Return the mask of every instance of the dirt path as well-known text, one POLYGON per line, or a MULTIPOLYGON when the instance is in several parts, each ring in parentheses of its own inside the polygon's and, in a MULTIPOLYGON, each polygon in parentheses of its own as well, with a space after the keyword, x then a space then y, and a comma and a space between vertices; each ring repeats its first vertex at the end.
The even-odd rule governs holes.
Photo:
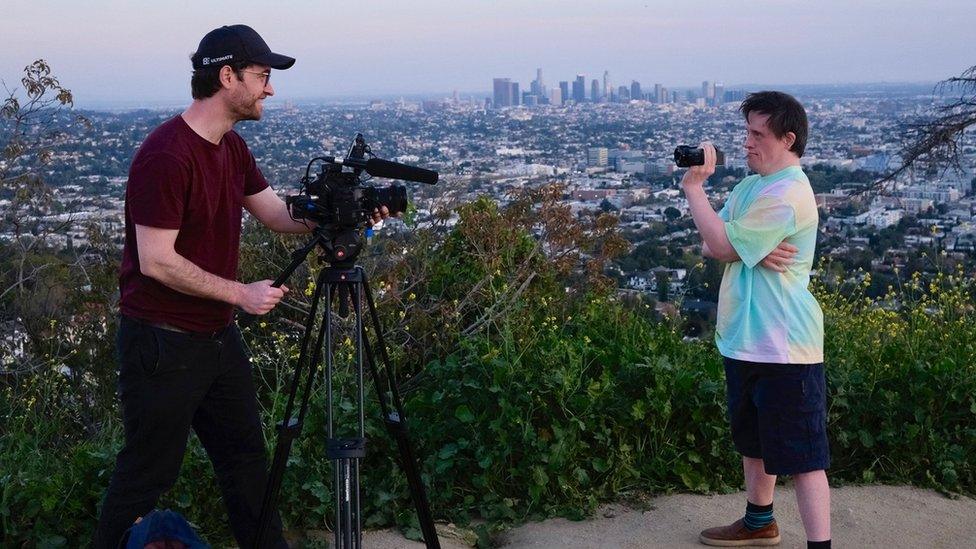
MULTIPOLYGON (((651 499, 649 510, 641 511, 618 505, 601 507, 594 518, 577 522, 559 519, 527 524, 504 533, 499 539, 502 547, 548 549, 593 548, 701 548, 697 541, 699 531, 708 526, 728 523, 741 516, 745 505, 745 493, 705 496, 682 494, 651 499)), ((976 500, 969 498, 949 499, 933 491, 906 487, 878 486, 858 486, 833 489, 832 494, 832 523, 834 546, 841 548, 954 548, 976 549, 976 500)), ((804 549, 806 545, 792 487, 778 486, 774 510, 784 539, 779 547, 804 549)), ((393 531, 369 532, 364 541, 364 547, 388 549, 415 549, 424 545, 406 540, 393 531)), ((441 544, 444 549, 466 547, 459 540, 442 538, 441 544)))

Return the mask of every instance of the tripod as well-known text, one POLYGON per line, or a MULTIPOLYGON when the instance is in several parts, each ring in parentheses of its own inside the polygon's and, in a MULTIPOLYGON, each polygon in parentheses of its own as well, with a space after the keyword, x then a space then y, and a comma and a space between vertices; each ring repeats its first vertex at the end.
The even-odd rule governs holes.
POLYGON ((410 443, 401 399, 395 382, 375 305, 364 270, 352 264, 341 238, 331 238, 319 227, 313 231, 313 238, 302 247, 292 252, 290 263, 273 283, 276 287, 282 285, 313 249, 320 247, 330 264, 318 273, 310 309, 306 318, 299 357, 291 383, 284 419, 277 426, 278 437, 273 462, 264 496, 255 548, 262 549, 268 546, 269 527, 279 494, 282 478, 292 444, 301 432, 316 372, 323 350, 327 348, 325 377, 327 396, 327 457, 332 461, 335 511, 334 547, 338 549, 359 549, 362 545, 360 492, 360 462, 366 455, 364 408, 364 357, 377 394, 384 422, 399 451, 400 465, 407 477, 408 485, 427 548, 440 548, 413 448, 410 443), (355 365, 358 424, 357 436, 340 438, 335 436, 333 388, 333 360, 332 347, 333 327, 332 306, 335 297, 338 305, 338 316, 348 317, 348 303, 352 302, 355 318, 355 365), (364 297, 385 375, 385 386, 377 368, 376 355, 367 335, 363 308, 364 297), (323 293, 326 302, 313 347, 309 348, 323 293), (297 418, 294 415, 296 398, 303 373, 305 377, 297 418))

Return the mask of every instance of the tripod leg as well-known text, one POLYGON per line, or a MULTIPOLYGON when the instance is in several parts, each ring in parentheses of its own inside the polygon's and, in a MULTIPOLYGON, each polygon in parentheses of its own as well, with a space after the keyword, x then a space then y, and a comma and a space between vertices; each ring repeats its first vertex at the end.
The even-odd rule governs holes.
POLYGON ((407 478, 410 491, 417 513, 425 543, 428 549, 441 549, 434 524, 425 488, 419 471, 417 459, 410 441, 401 399, 393 375, 377 313, 365 274, 363 272, 362 277, 368 312, 371 317, 373 330, 376 334, 377 344, 387 376, 387 383, 395 411, 390 411, 387 406, 374 356, 364 327, 362 327, 361 338, 364 343, 367 361, 384 417, 384 421, 391 436, 397 443, 401 466, 407 478))
POLYGON ((308 360, 309 343, 321 297, 321 291, 324 277, 320 274, 307 318, 299 356, 291 382, 289 396, 286 406, 283 420, 277 427, 278 434, 273 461, 265 489, 254 546, 259 549, 268 546, 268 540, 270 525, 276 506, 282 479, 293 442, 300 434, 314 378, 315 369, 321 357, 320 352, 325 326, 320 327, 311 360, 308 360), (306 381, 298 418, 292 416, 296 397, 302 374, 303 366, 308 366, 306 381))
MULTIPOLYGON (((365 410, 363 365, 363 351, 364 347, 363 328, 362 293, 363 289, 360 281, 349 284, 356 318, 356 334, 360 336, 356 338, 356 361, 358 366, 356 370, 357 379, 359 423, 358 430, 358 437, 365 439, 365 410)), ((359 460, 353 462, 355 500, 354 504, 355 524, 356 530, 354 547, 360 547, 362 538, 361 523, 359 460)))

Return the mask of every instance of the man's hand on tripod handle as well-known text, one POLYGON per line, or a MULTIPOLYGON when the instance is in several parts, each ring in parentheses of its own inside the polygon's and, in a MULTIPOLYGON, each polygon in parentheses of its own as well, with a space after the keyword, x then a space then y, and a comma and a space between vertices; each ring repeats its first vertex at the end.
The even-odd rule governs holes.
MULTIPOLYGON (((253 321, 253 315, 262 315, 271 311, 289 291, 288 287, 282 284, 276 286, 276 281, 268 280, 263 280, 242 285, 239 296, 235 303, 239 307, 247 314, 241 317, 240 324, 246 325, 253 321)), ((388 208, 384 206, 374 210, 371 219, 375 225, 390 216, 388 208)))
POLYGON ((371 219, 374 225, 379 224, 384 219, 389 218, 390 214, 387 206, 382 206, 382 209, 377 208, 372 211, 371 219))
POLYGON ((238 306, 247 313, 253 315, 262 315, 267 313, 273 309, 289 291, 289 288, 283 284, 278 287, 274 286, 274 281, 270 280, 263 280, 242 285, 240 295, 236 304, 238 306))

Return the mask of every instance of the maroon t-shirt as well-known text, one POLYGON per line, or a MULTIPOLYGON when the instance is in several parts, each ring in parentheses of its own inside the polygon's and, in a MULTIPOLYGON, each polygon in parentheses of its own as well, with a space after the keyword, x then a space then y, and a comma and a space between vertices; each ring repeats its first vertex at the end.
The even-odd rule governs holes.
POLYGON ((184 294, 140 273, 135 225, 180 230, 174 245, 176 252, 204 270, 226 279, 236 280, 244 196, 255 194, 269 186, 242 138, 234 131, 227 132, 217 146, 194 132, 179 115, 161 125, 148 136, 133 158, 126 190, 125 213, 125 241, 119 279, 121 296, 120 309, 123 314, 150 322, 167 323, 192 331, 212 331, 227 326, 232 320, 233 306, 228 303, 184 294))

